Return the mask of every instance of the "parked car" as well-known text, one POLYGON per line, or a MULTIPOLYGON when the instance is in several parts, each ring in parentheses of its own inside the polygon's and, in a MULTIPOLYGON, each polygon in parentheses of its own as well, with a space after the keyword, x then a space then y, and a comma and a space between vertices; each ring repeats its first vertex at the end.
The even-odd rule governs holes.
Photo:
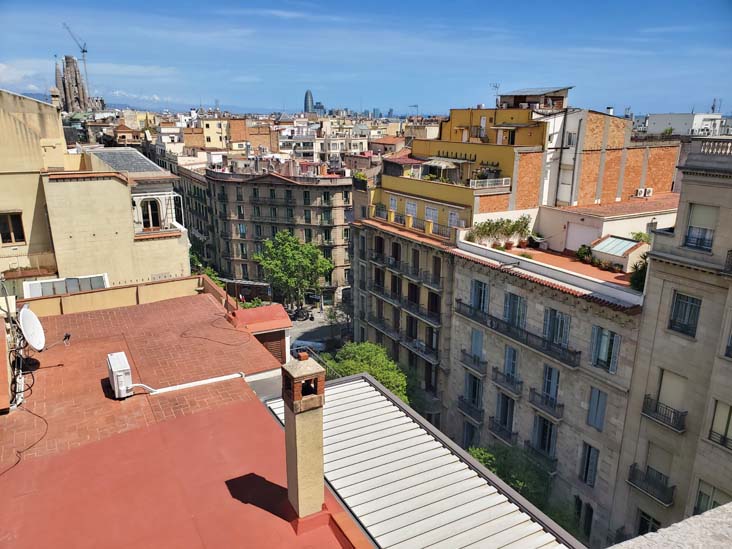
POLYGON ((326 348, 325 344, 321 342, 302 340, 296 340, 291 343, 291 353, 293 357, 297 357, 298 352, 303 351, 307 352, 312 351, 316 353, 320 353, 325 352, 326 348))

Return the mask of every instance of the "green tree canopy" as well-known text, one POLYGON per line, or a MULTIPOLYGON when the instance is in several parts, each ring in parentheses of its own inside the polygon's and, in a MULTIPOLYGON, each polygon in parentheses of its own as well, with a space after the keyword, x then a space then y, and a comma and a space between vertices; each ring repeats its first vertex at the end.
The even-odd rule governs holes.
POLYGON ((320 249, 310 243, 302 243, 295 237, 284 231, 279 231, 273 239, 266 241, 262 252, 254 255, 254 259, 262 266, 266 278, 276 293, 284 298, 286 303, 294 303, 302 300, 305 290, 318 287, 320 278, 328 274, 334 267, 332 262, 324 257, 320 249))
POLYGON ((361 373, 368 373, 404 402, 408 404, 407 389, 407 377, 394 361, 390 359, 383 347, 369 342, 348 343, 337 352, 334 358, 327 360, 337 372, 343 376, 353 375, 361 373))

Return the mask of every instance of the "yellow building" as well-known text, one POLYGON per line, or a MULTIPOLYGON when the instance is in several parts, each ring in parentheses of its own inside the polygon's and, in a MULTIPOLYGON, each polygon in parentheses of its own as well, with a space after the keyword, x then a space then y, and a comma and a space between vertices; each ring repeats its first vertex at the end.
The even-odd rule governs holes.
MULTIPOLYGON (((187 231, 176 214, 178 197, 172 190, 173 176, 145 158, 137 151, 125 148, 91 150, 82 154, 68 154, 58 107, 0 90, 0 270, 11 293, 25 297, 75 292, 97 287, 136 283, 185 276, 190 273, 187 231)), ((53 101, 58 99, 57 92, 52 92, 53 101)))
POLYGON ((227 119, 217 118, 205 118, 200 120, 200 126, 203 130, 204 138, 204 145, 206 148, 219 149, 228 149, 229 122, 227 119))

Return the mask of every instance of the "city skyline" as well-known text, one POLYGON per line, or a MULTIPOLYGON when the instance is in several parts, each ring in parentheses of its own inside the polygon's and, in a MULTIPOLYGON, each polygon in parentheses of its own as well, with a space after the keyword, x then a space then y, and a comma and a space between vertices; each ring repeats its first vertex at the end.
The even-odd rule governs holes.
POLYGON ((31 11, 20 2, 6 1, 1 9, 7 28, 0 41, 0 87, 19 92, 46 92, 53 83, 55 55, 79 55, 79 50, 60 23, 65 20, 87 44, 91 94, 104 96, 108 102, 164 107, 220 103, 237 109, 299 111, 306 88, 328 108, 347 107, 357 111, 394 108, 396 113, 411 113, 413 103, 424 113, 447 113, 450 108, 494 103, 492 83, 499 82, 502 90, 541 85, 574 85, 574 104, 601 110, 612 104, 618 113, 628 106, 635 113, 708 111, 714 97, 723 97, 723 113, 732 110, 732 97, 724 100, 725 92, 732 87, 732 75, 720 69, 732 53, 732 40, 725 31, 732 12, 727 2, 709 0, 689 15, 685 5, 648 2, 640 6, 623 1, 599 8, 571 2, 563 12, 560 37, 555 26, 526 15, 542 13, 541 3, 519 11, 497 12, 472 1, 451 3, 451 20, 438 13, 434 4, 375 5, 344 11, 338 4, 283 1, 268 9, 225 2, 213 7, 179 3, 175 14, 166 6, 132 3, 117 12, 79 1, 69 10, 41 2, 31 11), (384 9, 390 14, 388 22, 379 17, 384 9))

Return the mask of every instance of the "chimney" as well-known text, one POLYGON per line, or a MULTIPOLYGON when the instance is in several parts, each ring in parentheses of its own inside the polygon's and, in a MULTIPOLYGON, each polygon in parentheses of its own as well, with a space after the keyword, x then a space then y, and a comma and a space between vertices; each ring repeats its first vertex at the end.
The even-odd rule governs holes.
POLYGON ((51 87, 49 91, 51 99, 51 104, 59 110, 61 110, 62 106, 61 107, 60 92, 57 87, 51 87))
POLYGON ((612 106, 608 106, 607 108, 606 106, 606 113, 611 116, 614 115, 614 109, 612 106))
POLYGON ((323 414, 325 371, 316 361, 310 358, 307 353, 301 352, 297 358, 282 366, 282 396, 285 406, 285 426, 288 499, 298 517, 303 518, 322 511, 324 500, 323 414))

